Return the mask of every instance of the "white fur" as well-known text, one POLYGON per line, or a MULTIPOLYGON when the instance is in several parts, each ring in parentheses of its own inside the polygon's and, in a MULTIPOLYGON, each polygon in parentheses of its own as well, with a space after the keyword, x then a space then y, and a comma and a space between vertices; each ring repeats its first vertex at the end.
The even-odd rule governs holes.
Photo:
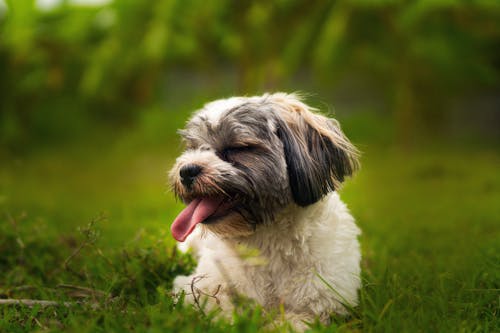
POLYGON ((229 98, 216 100, 205 104, 203 108, 199 111, 199 115, 207 118, 212 125, 216 125, 219 121, 221 115, 227 111, 244 103, 253 102, 257 102, 261 100, 270 96, 277 98, 284 98, 292 96, 295 97, 295 95, 291 94, 280 93, 276 93, 272 95, 266 94, 262 96, 242 97, 231 97, 229 98))
POLYGON ((217 100, 206 104, 199 114, 202 116, 207 117, 208 121, 212 123, 213 125, 217 124, 222 114, 228 110, 241 104, 245 100, 240 97, 232 97, 230 98, 217 100))
POLYGON ((185 251, 190 246, 198 260, 198 265, 193 275, 177 277, 174 282, 174 291, 185 291, 187 300, 193 302, 197 297, 206 298, 210 307, 220 306, 225 314, 231 315, 233 309, 232 296, 233 291, 252 299, 267 308, 277 308, 283 304, 287 318, 296 329, 302 330, 307 327, 303 322, 319 317, 323 322, 327 322, 331 313, 346 314, 346 309, 342 304, 353 306, 357 305, 358 299, 357 293, 360 286, 360 250, 357 238, 360 232, 348 210, 336 192, 332 192, 316 203, 306 207, 300 207, 293 204, 280 213, 271 225, 258 225, 255 233, 251 236, 239 239, 222 239, 208 232, 203 232, 204 225, 199 225, 180 248, 185 251), (195 291, 200 290, 207 295, 212 295, 217 292, 216 297, 207 297, 195 291), (320 275, 330 286, 320 280, 320 275), (195 296, 191 295, 194 286, 195 296))

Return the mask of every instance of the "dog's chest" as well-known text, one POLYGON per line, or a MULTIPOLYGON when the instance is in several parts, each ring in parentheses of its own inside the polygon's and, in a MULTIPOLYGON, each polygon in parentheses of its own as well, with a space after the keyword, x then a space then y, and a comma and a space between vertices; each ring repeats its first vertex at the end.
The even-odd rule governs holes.
POLYGON ((273 307, 281 303, 288 304, 291 298, 295 298, 296 291, 309 281, 311 277, 311 272, 315 272, 314 261, 309 252, 307 244, 302 243, 299 239, 291 239, 286 243, 275 242, 266 247, 260 249, 259 259, 256 264, 251 264, 248 258, 242 260, 242 267, 250 289, 248 294, 252 295, 262 304, 266 306, 273 307))

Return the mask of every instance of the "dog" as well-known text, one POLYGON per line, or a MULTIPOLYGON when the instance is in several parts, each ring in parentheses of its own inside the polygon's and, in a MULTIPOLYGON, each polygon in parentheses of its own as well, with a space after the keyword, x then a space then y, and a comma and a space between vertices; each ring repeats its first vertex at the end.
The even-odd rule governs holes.
POLYGON ((168 176, 175 194, 187 205, 171 225, 171 231, 181 250, 192 249, 198 263, 193 275, 176 277, 174 281, 174 293, 185 293, 185 301, 221 309, 229 318, 234 310, 234 294, 250 298, 267 309, 284 309, 284 319, 298 330, 307 329, 307 323, 318 319, 327 325, 332 313, 347 314, 349 308, 357 305, 360 285, 360 249, 358 241, 359 229, 337 192, 342 182, 359 168, 358 151, 342 132, 337 121, 318 114, 295 94, 275 93, 251 97, 233 97, 208 103, 194 114, 180 134, 187 149, 176 161, 168 176))

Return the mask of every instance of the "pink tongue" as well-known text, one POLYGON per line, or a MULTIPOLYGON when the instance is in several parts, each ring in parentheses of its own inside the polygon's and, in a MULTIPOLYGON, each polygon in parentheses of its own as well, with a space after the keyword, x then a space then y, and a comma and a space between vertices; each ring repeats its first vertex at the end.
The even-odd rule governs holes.
POLYGON ((218 209, 223 199, 221 198, 199 198, 190 202, 186 208, 178 215, 171 226, 171 231, 173 236, 177 241, 182 242, 192 233, 197 224, 205 220, 218 209))

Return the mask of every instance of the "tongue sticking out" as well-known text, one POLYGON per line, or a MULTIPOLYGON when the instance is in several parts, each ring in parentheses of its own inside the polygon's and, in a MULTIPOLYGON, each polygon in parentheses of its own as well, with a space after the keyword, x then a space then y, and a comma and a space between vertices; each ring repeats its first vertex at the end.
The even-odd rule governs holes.
POLYGON ((190 202, 186 208, 180 213, 174 221, 171 227, 171 231, 173 236, 177 241, 182 242, 192 233, 197 224, 205 220, 216 212, 221 205, 223 198, 206 198, 198 198, 190 202))

